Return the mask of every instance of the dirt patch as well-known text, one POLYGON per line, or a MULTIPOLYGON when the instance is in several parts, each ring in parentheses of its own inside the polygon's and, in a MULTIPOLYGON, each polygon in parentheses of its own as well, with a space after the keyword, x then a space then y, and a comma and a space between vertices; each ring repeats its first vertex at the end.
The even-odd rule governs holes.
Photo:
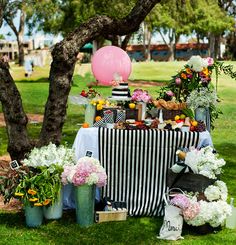
MULTIPOLYGON (((37 114, 27 114, 28 120, 29 118, 29 123, 38 123, 43 122, 43 115, 37 114)), ((0 113, 0 127, 2 127, 6 126, 4 117, 3 113, 0 113)))
POLYGON ((158 87, 166 85, 166 83, 151 81, 144 81, 140 80, 138 81, 129 81, 129 86, 138 87, 142 86, 143 87, 151 87, 158 86, 158 87))

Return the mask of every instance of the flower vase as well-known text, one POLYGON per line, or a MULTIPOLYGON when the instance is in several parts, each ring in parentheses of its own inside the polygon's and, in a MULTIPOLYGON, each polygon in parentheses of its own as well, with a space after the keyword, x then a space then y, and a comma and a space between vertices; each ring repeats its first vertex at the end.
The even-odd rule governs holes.
POLYGON ((197 121, 201 121, 206 122, 206 108, 202 107, 198 107, 200 108, 196 108, 195 111, 195 118, 197 121))
POLYGON ((93 224, 94 222, 94 218, 95 198, 95 185, 83 185, 79 186, 76 186, 75 189, 75 193, 76 213, 76 221, 80 226, 85 227, 86 227, 93 224))
POLYGON ((90 127, 92 127, 94 122, 95 112, 95 106, 89 103, 89 104, 86 105, 85 112, 85 122, 89 124, 90 127))
POLYGON ((142 108, 141 111, 141 120, 145 120, 146 116, 146 108, 147 106, 145 105, 148 105, 144 102, 138 102, 140 103, 142 108))
POLYGON ((46 206, 43 207, 43 213, 45 218, 48 219, 60 219, 62 217, 63 209, 63 193, 62 189, 61 189, 58 194, 58 196, 54 203, 50 205, 46 206))
POLYGON ((31 227, 37 227, 41 225, 43 221, 43 208, 40 206, 31 206, 29 205, 24 207, 25 211, 25 216, 26 226, 31 227))

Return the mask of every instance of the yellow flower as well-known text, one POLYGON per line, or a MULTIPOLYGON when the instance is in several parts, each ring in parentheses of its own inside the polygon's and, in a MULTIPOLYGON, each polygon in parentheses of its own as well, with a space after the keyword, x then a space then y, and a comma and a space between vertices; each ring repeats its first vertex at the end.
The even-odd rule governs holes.
POLYGON ((97 110, 102 110, 103 108, 102 104, 97 104, 97 110))
POLYGON ((48 205, 51 201, 50 199, 45 199, 47 200, 44 200, 43 204, 44 206, 48 205))
POLYGON ((187 75, 188 74, 192 74, 192 70, 190 68, 186 68, 187 75))
POLYGON ((21 197, 25 195, 22 193, 17 192, 16 191, 15 196, 21 197))
POLYGON ((28 194, 34 195, 38 193, 34 190, 32 189, 29 189, 28 192, 28 194))
POLYGON ((187 75, 185 73, 181 73, 181 77, 184 79, 187 79, 187 75))
POLYGON ((41 203, 34 203, 34 206, 43 206, 43 204, 41 203))
POLYGON ((30 203, 31 202, 35 202, 38 201, 38 198, 29 198, 30 203))
POLYGON ((105 101, 103 100, 98 100, 98 103, 101 104, 105 104, 105 101))
POLYGON ((202 73, 206 76, 208 76, 210 73, 208 69, 209 68, 203 68, 202 73))

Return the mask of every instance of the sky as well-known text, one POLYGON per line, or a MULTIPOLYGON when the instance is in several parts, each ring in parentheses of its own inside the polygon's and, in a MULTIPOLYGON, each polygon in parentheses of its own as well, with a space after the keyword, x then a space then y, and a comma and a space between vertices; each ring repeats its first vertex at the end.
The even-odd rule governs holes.
MULTIPOLYGON (((16 40, 16 36, 15 35, 9 26, 4 23, 0 29, 0 34, 2 34, 4 35, 6 40, 10 41, 14 41, 16 40), (11 35, 8 35, 8 33, 11 33, 11 35)), ((44 36, 43 32, 38 32, 35 30, 32 36, 29 36, 25 35, 24 37, 24 41, 28 41, 29 39, 33 39, 38 37, 42 37, 43 34, 44 36)), ((152 44, 163 43, 163 41, 159 33, 152 36, 152 44)), ((46 36, 45 34, 45 39, 49 40, 53 40, 55 37, 52 35, 47 34, 46 36)), ((19 26, 19 16, 17 16, 14 20, 14 22, 15 26, 19 26)), ((180 43, 185 43, 187 42, 187 38, 183 36, 181 36, 180 41, 180 43)), ((62 38, 63 37, 59 36, 54 40, 54 43, 58 41, 62 40, 62 38)), ((25 28, 25 33, 28 33, 27 26, 25 28)), ((166 37, 164 38, 167 38, 167 42, 168 42, 168 38, 166 37)))

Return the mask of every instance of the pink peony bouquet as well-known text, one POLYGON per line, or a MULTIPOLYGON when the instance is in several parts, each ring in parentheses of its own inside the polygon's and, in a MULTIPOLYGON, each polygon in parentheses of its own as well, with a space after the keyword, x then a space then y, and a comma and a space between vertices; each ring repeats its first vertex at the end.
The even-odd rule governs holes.
POLYGON ((187 196, 183 194, 177 194, 170 200, 170 204, 179 207, 182 211, 182 215, 183 213, 184 220, 188 221, 193 219, 199 214, 200 210, 200 204, 196 201, 198 200, 191 199, 187 196))
POLYGON ((171 199, 170 204, 171 204, 178 207, 182 209, 185 209, 190 205, 190 201, 188 197, 183 194, 177 194, 171 199))
POLYGON ((194 219, 200 212, 200 205, 197 201, 193 202, 195 201, 191 201, 189 206, 185 209, 183 210, 183 214, 184 218, 186 221, 194 219))
POLYGON ((97 159, 90 157, 83 157, 78 160, 78 161, 76 165, 68 165, 64 166, 64 170, 61 177, 62 178, 62 182, 64 185, 70 183, 71 183, 76 186, 85 185, 85 184, 89 185, 93 185, 94 183, 97 187, 101 187, 106 185, 107 181, 107 176, 105 170, 100 164, 100 163, 97 159))
POLYGON ((147 103, 151 101, 151 96, 147 93, 149 92, 141 89, 135 89, 131 98, 132 100, 140 102, 144 102, 147 103))

